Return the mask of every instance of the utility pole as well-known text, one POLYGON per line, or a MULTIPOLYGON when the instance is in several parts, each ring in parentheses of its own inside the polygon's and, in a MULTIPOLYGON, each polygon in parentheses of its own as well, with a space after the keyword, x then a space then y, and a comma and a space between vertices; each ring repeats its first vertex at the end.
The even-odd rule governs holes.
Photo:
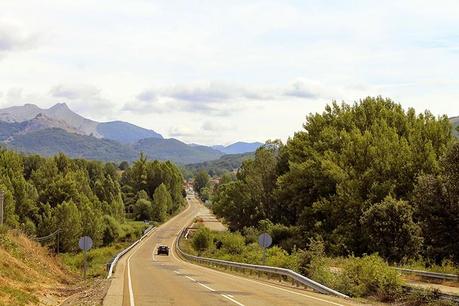
POLYGON ((4 191, 2 190, 0 190, 0 225, 3 225, 4 214, 4 210, 3 206, 4 202, 4 191))

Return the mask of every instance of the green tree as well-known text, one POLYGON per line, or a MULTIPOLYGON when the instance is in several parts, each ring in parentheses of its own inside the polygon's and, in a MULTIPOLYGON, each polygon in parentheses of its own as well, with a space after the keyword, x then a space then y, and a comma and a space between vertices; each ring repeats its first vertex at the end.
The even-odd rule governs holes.
POLYGON ((169 209, 172 205, 172 198, 164 184, 162 184, 155 190, 153 198, 153 216, 156 221, 162 222, 166 219, 167 215, 168 207, 169 209))
POLYGON ((153 210, 152 203, 148 199, 140 198, 136 201, 136 202, 134 206, 134 216, 136 220, 142 220, 140 221, 147 220, 151 220, 153 215, 153 210))
POLYGON ((202 189, 208 185, 209 183, 209 177, 208 173, 204 170, 200 170, 195 176, 193 182, 193 187, 196 192, 200 195, 201 195, 202 189))
POLYGON ((212 206, 213 210, 218 216, 223 217, 230 223, 230 228, 234 230, 241 230, 245 227, 256 226, 260 220, 268 218, 276 219, 277 208, 273 196, 273 191, 276 187, 278 155, 279 147, 270 145, 260 148, 256 151, 254 160, 248 160, 243 163, 237 175, 237 180, 219 185, 213 197, 213 202, 212 206))
POLYGON ((108 245, 114 242, 121 236, 122 232, 122 231, 121 227, 119 223, 114 217, 107 215, 106 214, 103 218, 103 243, 104 245, 108 245))
POLYGON ((56 207, 55 210, 54 220, 55 228, 59 228, 61 230, 60 237, 60 250, 66 252, 73 251, 78 249, 78 241, 81 236, 82 232, 82 225, 80 213, 76 205, 71 201, 67 202, 64 202, 56 207))
POLYGON ((439 263, 444 259, 452 259, 459 264, 459 246, 457 242, 459 235, 459 143, 456 142, 447 153, 442 161, 442 172, 438 175, 421 175, 418 179, 413 199, 413 203, 415 210, 415 218, 419 223, 421 227, 424 239, 424 256, 430 258, 439 263))
POLYGON ((81 204, 79 208, 80 210, 82 229, 82 235, 91 237, 94 243, 95 248, 96 247, 101 245, 103 241, 103 231, 104 229, 103 218, 101 210, 97 209, 87 200, 81 204))
POLYGON ((406 111, 398 104, 390 100, 379 97, 364 99, 352 105, 334 103, 328 106, 322 114, 312 114, 307 117, 303 130, 290 139, 282 153, 283 162, 278 164, 281 174, 277 181, 278 186, 275 192, 277 203, 283 207, 276 214, 282 223, 300 225, 305 238, 319 235, 324 238, 327 251, 337 254, 354 253, 358 255, 369 252, 365 234, 360 221, 363 211, 382 201, 390 194, 397 199, 407 200, 412 197, 416 178, 420 173, 437 173, 440 169, 439 159, 452 142, 451 127, 447 117, 436 118, 428 112, 417 115, 413 109, 406 111))
POLYGON ((378 252, 382 257, 391 262, 400 262, 402 259, 416 257, 421 248, 422 242, 420 227, 413 222, 413 209, 406 201, 398 201, 389 196, 380 203, 373 205, 362 215, 361 220, 364 231, 368 238, 368 245, 371 252, 378 252))

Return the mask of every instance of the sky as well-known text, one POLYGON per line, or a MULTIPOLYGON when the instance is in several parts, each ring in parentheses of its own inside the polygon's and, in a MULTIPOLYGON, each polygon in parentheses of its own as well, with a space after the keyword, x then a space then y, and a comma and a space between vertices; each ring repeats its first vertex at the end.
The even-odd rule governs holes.
POLYGON ((301 129, 308 114, 322 111, 333 100, 351 103, 367 96, 389 97, 406 108, 413 107, 419 112, 429 109, 435 115, 459 116, 459 0, 416 1, 298 1, 238 1, 226 1, 78 0, 0 0, 0 107, 32 103, 44 108, 64 101, 74 111, 97 121, 123 120, 187 142, 211 145, 245 141, 285 140, 301 129))

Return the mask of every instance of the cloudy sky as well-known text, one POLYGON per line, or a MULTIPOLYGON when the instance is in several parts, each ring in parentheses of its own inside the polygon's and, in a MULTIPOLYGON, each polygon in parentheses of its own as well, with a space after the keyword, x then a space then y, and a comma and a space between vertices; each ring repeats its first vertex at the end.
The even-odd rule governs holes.
POLYGON ((333 100, 352 102, 368 95, 380 95, 392 98, 407 108, 412 107, 419 111, 429 109, 435 114, 459 115, 459 4, 457 0, 417 1, 299 1, 237 1, 172 1, 132 0, 126 1, 0 0, 0 107, 30 103, 48 107, 58 102, 65 102, 77 112, 97 121, 124 120, 188 142, 208 144, 227 144, 237 140, 256 141, 278 138, 285 140, 300 128, 308 113, 321 111, 326 104, 333 100))

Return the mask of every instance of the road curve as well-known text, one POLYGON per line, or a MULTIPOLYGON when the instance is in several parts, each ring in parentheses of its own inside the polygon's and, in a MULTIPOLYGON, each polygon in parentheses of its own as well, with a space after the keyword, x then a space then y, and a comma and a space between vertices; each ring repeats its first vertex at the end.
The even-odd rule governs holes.
POLYGON ((207 209, 196 198, 190 198, 189 205, 184 211, 158 228, 129 253, 125 257, 118 267, 115 276, 103 305, 128 305, 132 306, 151 305, 207 305, 211 306, 222 305, 237 305, 242 306, 261 305, 351 305, 350 301, 315 293, 305 290, 290 288, 268 282, 246 278, 215 270, 186 262, 177 257, 174 247, 174 242, 182 228, 187 225, 198 215, 208 213, 207 209), (156 255, 156 247, 160 244, 165 244, 171 247, 171 252, 170 256, 156 255))

